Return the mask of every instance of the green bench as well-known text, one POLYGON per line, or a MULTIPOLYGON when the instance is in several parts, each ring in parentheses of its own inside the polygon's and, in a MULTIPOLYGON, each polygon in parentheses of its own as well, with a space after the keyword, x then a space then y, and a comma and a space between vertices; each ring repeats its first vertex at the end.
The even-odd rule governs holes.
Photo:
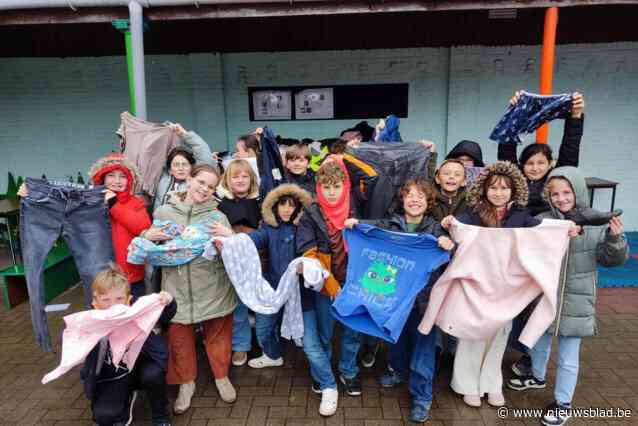
MULTIPOLYGON (((45 262, 44 269, 44 279, 45 299, 46 303, 80 281, 79 275, 71 253, 63 241, 59 240, 54 246, 48 255, 45 262)), ((5 309, 9 310, 28 299, 28 294, 23 264, 17 264, 0 271, 0 291, 5 309)))

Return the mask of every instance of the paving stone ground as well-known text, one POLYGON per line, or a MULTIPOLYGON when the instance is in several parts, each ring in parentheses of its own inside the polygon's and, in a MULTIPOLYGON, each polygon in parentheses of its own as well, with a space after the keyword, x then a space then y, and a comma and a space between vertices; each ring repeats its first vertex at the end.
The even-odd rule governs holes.
MULTIPOLYGON (((289 345, 283 368, 254 370, 246 366, 232 369, 231 378, 239 393, 236 404, 226 404, 219 399, 209 368, 202 352, 199 361, 200 368, 196 393, 190 411, 174 418, 173 425, 241 426, 258 425, 309 425, 388 426, 408 424, 409 394, 405 385, 395 389, 381 389, 376 380, 386 363, 381 357, 373 369, 362 369, 363 396, 350 398, 341 392, 337 414, 325 420, 318 415, 319 397, 311 392, 308 367, 301 350, 289 345)), ((83 394, 78 369, 45 386, 40 383, 42 376, 56 366, 59 360, 59 353, 47 354, 36 348, 32 336, 28 305, 24 303, 12 310, 0 312, 0 424, 77 425, 92 425, 89 405, 83 394)), ((580 376, 574 400, 575 407, 622 408, 631 410, 633 417, 629 419, 571 419, 568 425, 638 425, 638 289, 600 289, 598 296, 599 337, 585 339, 582 345, 580 376)), ((481 409, 468 408, 449 386, 451 371, 449 367, 443 367, 436 378, 433 405, 428 425, 538 425, 538 418, 515 418, 499 419, 496 410, 485 405, 481 409)), ((523 392, 504 391, 509 408, 541 408, 552 400, 556 357, 553 353, 549 373, 548 389, 523 392)), ((60 296, 53 303, 72 302, 72 307, 67 312, 50 314, 50 330, 59 350, 63 315, 81 309, 82 293, 78 287, 60 296)), ((135 410, 135 425, 150 425, 148 401, 141 399, 135 410)), ((515 354, 507 353, 504 364, 505 379, 511 375, 507 367, 515 358, 515 354)), ((171 399, 176 396, 176 388, 171 388, 171 399)))

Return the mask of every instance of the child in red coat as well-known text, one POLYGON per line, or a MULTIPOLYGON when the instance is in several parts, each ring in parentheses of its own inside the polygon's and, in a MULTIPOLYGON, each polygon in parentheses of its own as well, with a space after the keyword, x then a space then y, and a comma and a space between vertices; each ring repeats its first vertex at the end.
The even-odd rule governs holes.
POLYGON ((102 185, 106 186, 105 201, 109 206, 109 211, 112 229, 112 238, 115 258, 116 262, 125 273, 131 286, 131 293, 135 298, 145 294, 144 273, 144 265, 134 265, 127 262, 128 247, 132 239, 151 227, 151 220, 142 198, 132 195, 138 178, 137 168, 120 153, 112 153, 96 161, 89 171, 91 182, 95 185, 102 185))

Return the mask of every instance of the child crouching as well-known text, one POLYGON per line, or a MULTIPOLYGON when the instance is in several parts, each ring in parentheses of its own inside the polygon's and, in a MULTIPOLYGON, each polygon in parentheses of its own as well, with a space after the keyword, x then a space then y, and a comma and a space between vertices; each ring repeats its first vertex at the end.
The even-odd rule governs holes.
MULTIPOLYGON (((118 366, 112 364, 108 337, 103 338, 88 355, 81 371, 81 377, 84 383, 85 394, 90 401, 94 421, 99 425, 129 425, 132 421, 132 415, 137 389, 145 390, 151 405, 153 425, 170 425, 169 404, 167 394, 166 374, 168 358, 168 350, 164 339, 152 332, 145 341, 133 368, 130 371, 122 361, 118 366)), ((94 309, 107 309, 117 304, 129 305, 132 301, 131 290, 128 278, 118 266, 111 264, 109 268, 99 273, 92 284, 93 304, 94 309)), ((166 326, 176 312, 176 303, 168 292, 160 292, 160 300, 165 306, 158 322, 166 326)))

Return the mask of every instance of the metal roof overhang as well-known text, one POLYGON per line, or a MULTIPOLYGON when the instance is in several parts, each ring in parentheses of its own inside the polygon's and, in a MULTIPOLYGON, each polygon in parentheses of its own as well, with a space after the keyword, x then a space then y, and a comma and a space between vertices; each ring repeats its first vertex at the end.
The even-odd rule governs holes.
MULTIPOLYGON (((154 0, 137 0, 144 8, 144 17, 151 21, 203 19, 300 16, 412 12, 424 12, 522 8, 571 7, 638 4, 638 0, 619 0, 615 1, 595 0, 483 0, 476 1, 464 0, 434 0, 426 1, 392 0, 344 1, 326 0, 154 0)), ((129 2, 124 0, 0 0, 0 10, 4 11, 0 16, 0 25, 20 25, 106 22, 129 17, 126 7, 129 2)))

